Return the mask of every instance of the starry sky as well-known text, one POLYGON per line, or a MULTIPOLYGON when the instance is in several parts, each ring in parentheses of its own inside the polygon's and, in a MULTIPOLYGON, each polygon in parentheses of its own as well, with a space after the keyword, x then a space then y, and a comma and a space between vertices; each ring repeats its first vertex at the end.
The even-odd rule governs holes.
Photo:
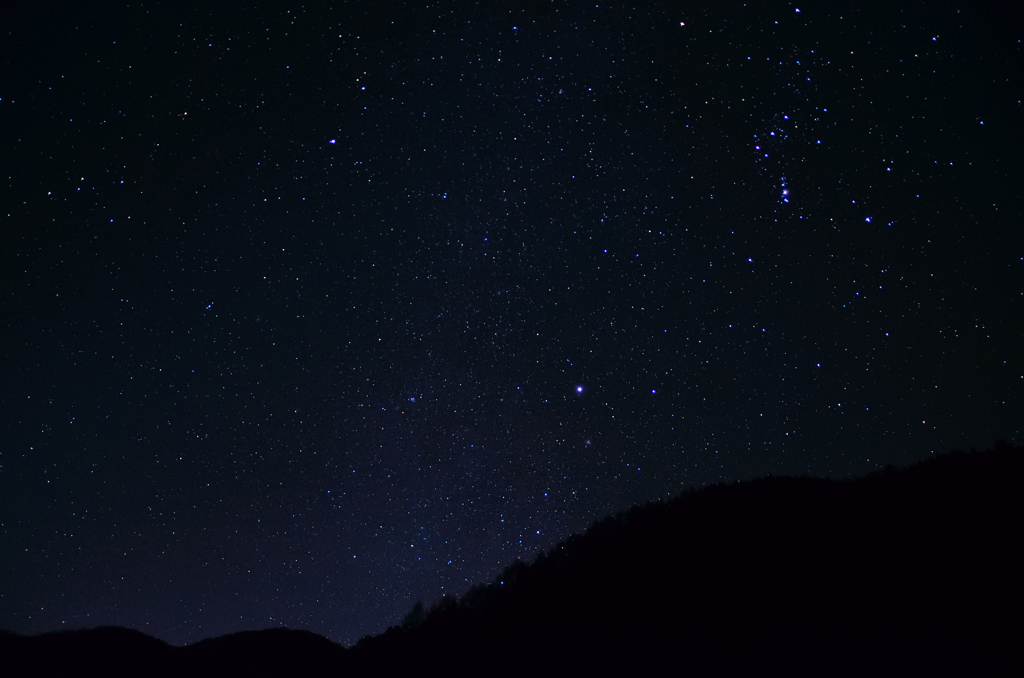
POLYGON ((177 644, 235 631, 281 625, 306 628, 345 644, 396 623, 414 603, 457 594, 612 512, 704 485, 775 473, 841 477, 1003 439, 1022 442, 1024 299, 1021 22, 984 4, 932 2, 480 2, 374 2, 124 3, 100 9, 37 3, 0 14, 0 625, 23 633, 111 624, 130 626, 177 644))

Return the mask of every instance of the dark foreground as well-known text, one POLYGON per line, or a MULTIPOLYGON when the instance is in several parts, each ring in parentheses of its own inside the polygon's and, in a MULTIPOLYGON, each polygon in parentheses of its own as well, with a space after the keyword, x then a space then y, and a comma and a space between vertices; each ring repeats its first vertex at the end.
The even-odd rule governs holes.
POLYGON ((1021 595, 1021 484, 1024 450, 1003 445, 990 452, 946 455, 905 470, 891 470, 856 481, 769 479, 707 489, 608 519, 563 543, 531 565, 515 564, 490 585, 473 588, 463 599, 412 612, 401 626, 346 649, 312 633, 279 629, 240 633, 177 648, 129 629, 107 628, 24 637, 0 634, 0 671, 5 675, 391 675, 399 673, 489 675, 719 673, 740 670, 782 670, 829 675, 851 673, 1020 673, 1022 663, 1017 649, 1021 595))

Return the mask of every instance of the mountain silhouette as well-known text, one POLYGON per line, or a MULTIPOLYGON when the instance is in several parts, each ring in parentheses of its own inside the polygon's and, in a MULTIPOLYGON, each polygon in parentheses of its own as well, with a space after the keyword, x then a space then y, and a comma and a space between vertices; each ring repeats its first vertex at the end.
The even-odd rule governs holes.
POLYGON ((490 584, 474 587, 459 600, 445 599, 427 609, 418 603, 400 624, 345 649, 309 632, 278 629, 233 634, 178 648, 135 631, 111 627, 27 637, 0 635, 0 659, 17 674, 50 675, 71 670, 110 675, 394 675, 410 673, 475 675, 712 673, 773 670, 819 674, 957 672, 1002 673, 1020 663, 1014 621, 1020 609, 1020 539, 1022 448, 999 443, 993 451, 943 455, 902 470, 890 468, 861 479, 768 478, 690 491, 671 501, 638 507, 594 524, 585 534, 571 537, 530 563, 515 562, 490 584))

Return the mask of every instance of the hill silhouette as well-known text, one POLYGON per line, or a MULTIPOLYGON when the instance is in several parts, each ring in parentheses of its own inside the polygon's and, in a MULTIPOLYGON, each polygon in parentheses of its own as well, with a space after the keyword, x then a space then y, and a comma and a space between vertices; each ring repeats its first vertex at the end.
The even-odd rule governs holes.
POLYGON ((947 454, 901 470, 891 468, 858 480, 769 478, 689 492, 671 501, 636 508, 594 524, 584 535, 571 537, 531 563, 515 562, 492 583, 475 587, 459 600, 447 599, 426 609, 418 603, 400 625, 345 649, 311 633, 281 629, 233 634, 178 649, 132 630, 108 628, 27 637, 0 635, 0 655, 7 666, 30 667, 37 676, 90 666, 106 674, 268 675, 272 674, 393 675, 406 672, 462 674, 720 672, 773 669, 805 673, 1000 672, 1021 663, 1014 643, 1023 564, 1019 546, 1023 449, 1002 443, 989 452, 947 454))

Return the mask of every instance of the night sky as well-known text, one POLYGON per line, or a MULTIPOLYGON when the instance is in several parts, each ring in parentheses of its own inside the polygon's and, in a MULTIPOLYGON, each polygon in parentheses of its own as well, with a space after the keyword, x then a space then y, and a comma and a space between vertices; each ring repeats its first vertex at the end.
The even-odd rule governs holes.
POLYGON ((24 633, 112 624, 134 627, 178 645, 233 631, 282 625, 313 630, 345 645, 398 622, 414 603, 457 594, 620 509, 712 483, 780 473, 840 477, 1004 439, 1020 443, 1024 400, 1024 162, 1021 22, 971 3, 554 2, 406 3, 129 3, 0 11, 0 627, 24 633))

